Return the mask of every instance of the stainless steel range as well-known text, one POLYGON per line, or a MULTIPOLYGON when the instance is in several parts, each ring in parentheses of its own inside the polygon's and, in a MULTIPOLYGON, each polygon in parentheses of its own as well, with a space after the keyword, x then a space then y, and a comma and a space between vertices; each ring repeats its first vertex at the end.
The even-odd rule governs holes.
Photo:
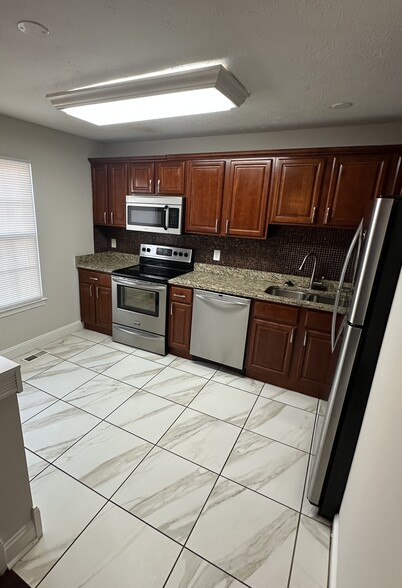
POLYGON ((169 279, 193 270, 193 257, 191 249, 179 248, 146 244, 141 244, 140 249, 140 261, 139 265, 112 271, 112 302, 113 340, 131 346, 163 355, 166 355, 167 289, 167 283, 169 279))

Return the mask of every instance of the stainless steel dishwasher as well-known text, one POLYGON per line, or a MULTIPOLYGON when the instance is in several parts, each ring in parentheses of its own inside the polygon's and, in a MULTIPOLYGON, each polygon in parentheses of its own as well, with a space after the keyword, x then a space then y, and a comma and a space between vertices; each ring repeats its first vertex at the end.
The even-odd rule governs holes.
POLYGON ((250 307, 250 299, 243 298, 195 289, 194 294, 192 320, 192 329, 190 347, 190 353, 195 356, 216 362, 228 366, 239 369, 243 369, 244 356, 250 307))

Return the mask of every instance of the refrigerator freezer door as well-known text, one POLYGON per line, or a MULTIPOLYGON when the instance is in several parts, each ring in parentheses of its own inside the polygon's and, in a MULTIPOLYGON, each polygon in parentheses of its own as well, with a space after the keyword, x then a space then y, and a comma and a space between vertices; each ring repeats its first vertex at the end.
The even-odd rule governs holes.
POLYGON ((364 324, 368 305, 382 250, 394 201, 392 198, 378 198, 375 203, 364 245, 353 295, 348 315, 348 322, 353 325, 357 325, 361 326, 364 324))
POLYGON ((318 506, 325 477, 337 429, 357 351, 361 335, 361 329, 345 325, 344 337, 330 394, 327 403, 321 402, 319 413, 322 416, 318 419, 314 434, 313 445, 312 466, 310 470, 310 478, 308 482, 307 497, 311 503, 318 506))

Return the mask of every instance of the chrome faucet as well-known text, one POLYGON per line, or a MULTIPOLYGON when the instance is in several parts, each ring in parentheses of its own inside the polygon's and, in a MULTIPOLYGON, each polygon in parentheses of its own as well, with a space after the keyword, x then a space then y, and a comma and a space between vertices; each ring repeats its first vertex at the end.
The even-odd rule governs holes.
POLYGON ((313 287, 316 269, 317 261, 317 257, 313 252, 309 252, 304 258, 299 268, 298 268, 300 272, 302 270, 306 262, 309 257, 313 257, 314 258, 314 262, 311 276, 309 285, 309 289, 312 289, 313 287))

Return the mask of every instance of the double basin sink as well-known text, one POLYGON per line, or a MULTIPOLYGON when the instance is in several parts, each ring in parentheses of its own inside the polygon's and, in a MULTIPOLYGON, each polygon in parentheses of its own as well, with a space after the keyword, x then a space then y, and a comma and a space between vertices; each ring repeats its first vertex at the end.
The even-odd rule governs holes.
POLYGON ((278 296, 286 298, 301 300, 323 304, 334 305, 335 301, 335 293, 334 295, 326 293, 314 293, 287 289, 276 286, 269 286, 265 291, 266 293, 274 296, 278 296))

